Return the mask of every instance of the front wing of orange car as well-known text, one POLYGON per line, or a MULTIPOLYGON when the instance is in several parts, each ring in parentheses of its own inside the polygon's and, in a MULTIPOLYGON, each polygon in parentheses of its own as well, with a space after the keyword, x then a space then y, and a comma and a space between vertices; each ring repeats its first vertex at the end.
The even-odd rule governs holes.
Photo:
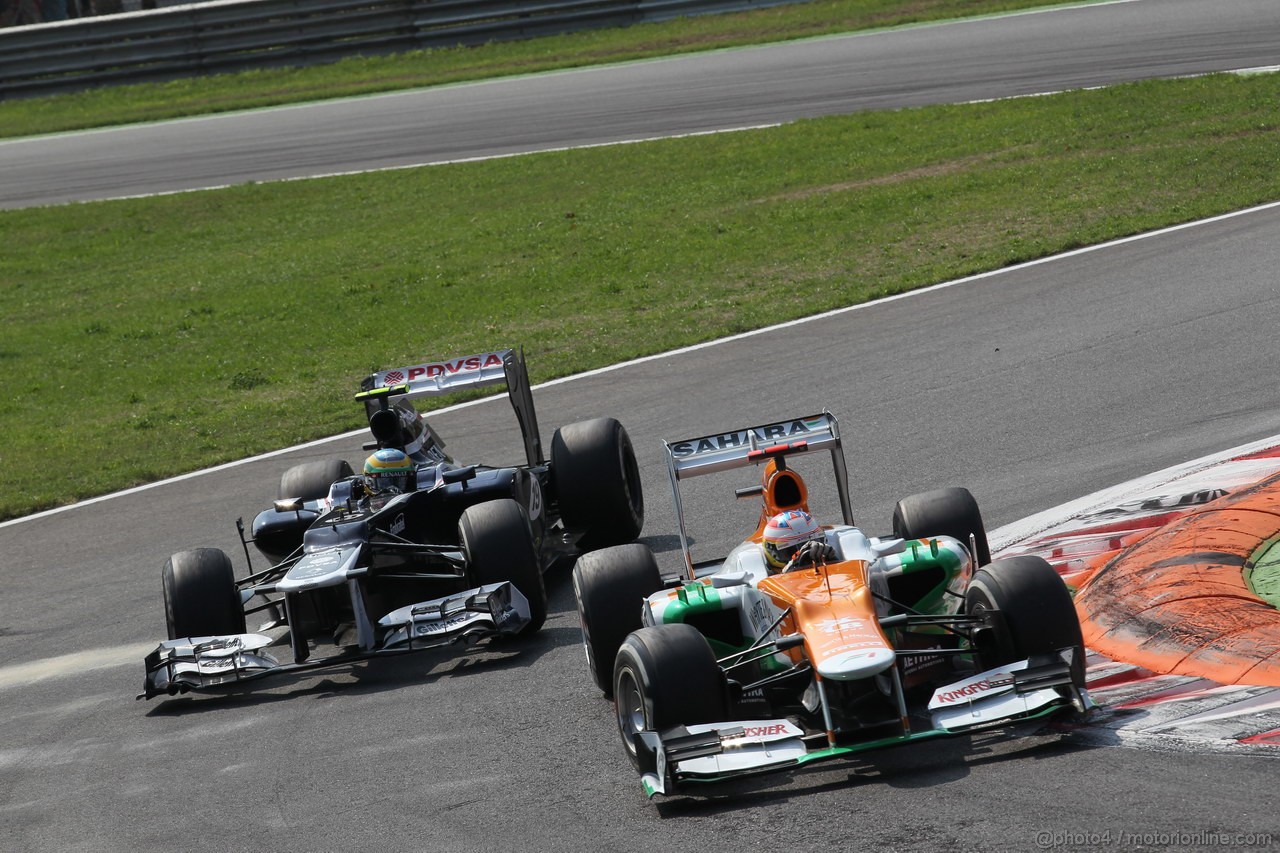
POLYGON ((936 689, 928 705, 928 724, 913 727, 905 721, 902 732, 873 739, 847 742, 835 733, 806 730, 793 719, 748 720, 680 726, 661 732, 645 731, 638 734, 643 749, 655 756, 656 771, 642 774, 642 784, 648 796, 677 793, 686 784, 723 782, 737 777, 791 769, 885 747, 1036 719, 1067 711, 1085 713, 1094 706, 1084 689, 1073 682, 1069 658, 1033 663, 1025 660, 999 667, 936 689))

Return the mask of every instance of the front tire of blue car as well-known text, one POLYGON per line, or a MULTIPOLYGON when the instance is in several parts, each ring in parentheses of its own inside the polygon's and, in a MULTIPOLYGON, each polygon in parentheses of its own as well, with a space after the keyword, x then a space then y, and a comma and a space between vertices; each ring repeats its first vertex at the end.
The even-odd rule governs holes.
POLYGON ((641 731, 661 732, 674 726, 725 721, 730 716, 726 680, 707 641, 694 627, 684 624, 670 624, 642 628, 628 635, 618 651, 613 672, 615 711, 620 735, 631 764, 641 773, 655 772, 657 759, 642 743, 638 736, 641 731))
POLYGON ((168 639, 237 634, 246 633, 245 615, 239 592, 235 586, 234 571, 229 557, 220 549, 202 548, 174 554, 163 567, 162 576, 168 639))
POLYGON ((547 615, 546 591, 526 512, 518 502, 510 499, 498 499, 474 505, 464 510, 459 521, 459 536, 467 561, 468 582, 476 586, 510 581, 528 601, 531 621, 519 633, 523 635, 533 634, 541 628, 547 615))

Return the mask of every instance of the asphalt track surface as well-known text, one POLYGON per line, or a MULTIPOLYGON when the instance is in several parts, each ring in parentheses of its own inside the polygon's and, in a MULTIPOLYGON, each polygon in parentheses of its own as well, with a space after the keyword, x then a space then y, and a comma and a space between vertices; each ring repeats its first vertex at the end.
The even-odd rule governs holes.
POLYGON ((1121 2, 878 33, 804 41, 295 107, 0 143, 0 209, 434 162, 760 125, 822 115, 1040 93, 1140 79, 1270 66, 1280 61, 1280 4, 1270 0, 1132 0, 1121 2))
MULTIPOLYGON (((1275 759, 1142 751, 1057 735, 937 741, 733 787, 721 794, 648 803, 622 754, 608 713, 585 673, 569 586, 563 572, 550 577, 551 615, 543 631, 527 643, 451 656, 431 653, 302 676, 235 698, 136 702, 144 655, 165 632, 158 571, 171 551, 198 546, 223 547, 241 564, 232 521, 268 505, 280 472, 299 461, 336 455, 358 460, 360 438, 345 438, 0 528, 0 850, 632 850, 659 845, 710 851, 756 849, 1000 850, 1252 848, 1246 833, 1276 833, 1275 759)), ((1280 263, 1280 210, 1270 208, 1029 266, 541 389, 537 396, 545 440, 555 425, 607 413, 625 421, 638 445, 650 510, 644 538, 670 563, 673 527, 659 442, 829 408, 840 417, 847 442, 856 515, 871 532, 885 532, 894 500, 938 485, 965 484, 978 496, 991 529, 1166 466, 1280 433, 1275 271, 1280 263)), ((510 411, 500 399, 442 415, 433 421, 459 459, 500 462, 519 458, 510 411)), ((700 544, 739 536, 748 507, 725 513, 723 500, 695 521, 700 544)))

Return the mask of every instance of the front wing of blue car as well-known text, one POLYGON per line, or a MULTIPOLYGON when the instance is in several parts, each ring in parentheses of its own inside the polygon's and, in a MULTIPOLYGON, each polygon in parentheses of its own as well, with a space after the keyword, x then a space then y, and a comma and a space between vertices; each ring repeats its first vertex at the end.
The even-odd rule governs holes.
POLYGON ((346 648, 336 654, 299 663, 279 661, 268 649, 279 641, 265 634, 251 633, 166 640, 147 656, 144 689, 138 698, 183 694, 190 691, 227 692, 240 688, 244 683, 273 675, 334 665, 375 657, 471 643, 493 635, 514 635, 530 623, 530 609, 526 597, 510 582, 502 582, 399 608, 380 618, 377 645, 346 648))

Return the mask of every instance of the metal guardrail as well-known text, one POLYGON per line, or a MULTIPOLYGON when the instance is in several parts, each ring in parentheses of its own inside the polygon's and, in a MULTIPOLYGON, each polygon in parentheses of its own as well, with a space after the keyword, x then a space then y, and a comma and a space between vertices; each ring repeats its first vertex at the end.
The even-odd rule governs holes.
POLYGON ((113 83, 154 81, 256 68, 321 64, 352 56, 530 38, 593 28, 666 20, 677 17, 782 5, 800 0, 218 0, 149 11, 0 29, 0 99, 78 90, 113 83))

